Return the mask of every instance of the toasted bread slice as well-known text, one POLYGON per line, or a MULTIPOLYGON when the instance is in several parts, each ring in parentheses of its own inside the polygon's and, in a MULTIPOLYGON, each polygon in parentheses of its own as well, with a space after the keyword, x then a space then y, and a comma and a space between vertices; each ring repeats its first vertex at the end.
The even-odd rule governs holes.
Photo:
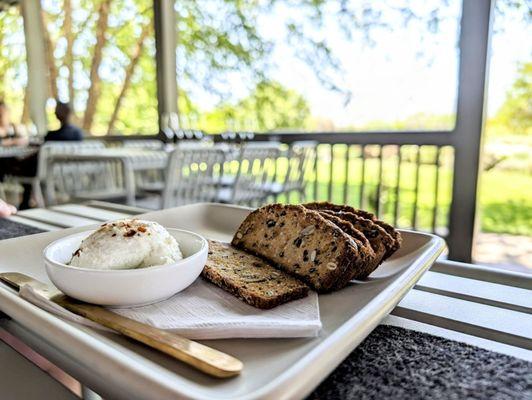
POLYGON ((389 252, 393 250, 395 243, 394 238, 387 233, 381 226, 377 225, 374 221, 361 217, 349 212, 335 211, 323 211, 321 213, 333 215, 352 224, 352 225, 356 230, 360 231, 369 242, 376 255, 378 261, 377 265, 379 265, 386 257, 389 252))
POLYGON ((204 278, 239 298, 252 306, 263 309, 269 309, 284 303, 307 296, 309 290, 308 286, 286 273, 275 268, 262 259, 233 247, 229 244, 210 240, 209 245, 209 253, 207 262, 202 274, 204 278))
POLYGON ((400 248, 402 241, 401 234, 394 227, 383 221, 377 219, 375 215, 365 210, 357 209, 347 205, 338 205, 328 202, 313 202, 304 204, 305 207, 312 210, 323 211, 346 212, 372 221, 386 231, 393 240, 393 243, 387 245, 387 251, 383 259, 389 258, 392 254, 400 248))
POLYGON ((340 282, 347 281, 354 279, 364 279, 379 265, 383 254, 376 254, 369 241, 363 234, 363 233, 354 227, 353 224, 332 214, 332 212, 319 212, 326 219, 332 222, 340 228, 347 234, 352 237, 359 247, 359 251, 363 260, 361 264, 346 272, 344 276, 339 279, 340 282))
POLYGON ((341 288, 347 285, 352 271, 365 270, 367 259, 366 250, 372 251, 370 247, 366 248, 359 247, 355 240, 334 223, 326 219, 316 211, 311 210, 299 205, 292 205, 272 204, 260 208, 249 214, 237 230, 232 242, 234 246, 245 250, 268 260, 281 269, 301 279, 318 292, 326 292, 341 288))

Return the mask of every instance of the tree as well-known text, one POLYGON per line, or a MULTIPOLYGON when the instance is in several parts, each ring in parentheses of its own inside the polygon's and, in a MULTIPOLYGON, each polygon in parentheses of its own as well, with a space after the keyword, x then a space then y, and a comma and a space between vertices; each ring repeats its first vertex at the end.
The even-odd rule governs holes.
POLYGON ((100 84, 101 79, 100 77, 99 70, 102 60, 103 50, 106 43, 106 34, 108 27, 108 23, 111 0, 103 0, 98 9, 98 21, 96 25, 96 41, 89 74, 90 83, 82 127, 87 131, 90 132, 93 122, 94 116, 101 91, 100 84))
POLYGON ((504 102, 497 113, 494 123, 500 126, 505 130, 511 132, 512 134, 527 135, 532 133, 532 62, 527 62, 520 65, 518 69, 518 74, 516 79, 508 91, 504 102))
POLYGON ((130 86, 133 75, 141 57, 145 41, 151 31, 151 25, 147 23, 142 27, 142 32, 130 57, 130 62, 127 68, 123 84, 117 99, 115 105, 108 127, 108 133, 112 133, 122 104, 127 92, 130 86))
POLYGON ((10 106, 12 118, 16 120, 22 117, 24 113, 24 104, 27 103, 27 97, 24 89, 26 82, 24 75, 25 56, 23 36, 13 34, 21 30, 22 20, 16 9, 9 8, 0 12, 0 99, 3 100, 10 106))
POLYGON ((303 127, 310 116, 310 109, 306 101, 303 96, 293 90, 283 87, 280 83, 273 81, 264 81, 259 83, 250 95, 237 103, 235 107, 234 118, 241 124, 245 126, 246 122, 251 119, 253 128, 259 131, 272 131, 276 129, 287 129, 303 127))
MULTIPOLYGON (((187 101, 178 101, 183 119, 199 119, 192 108, 182 107, 188 100, 198 103, 199 89, 216 96, 221 106, 234 101, 234 90, 228 82, 236 72, 251 94, 261 83, 268 84, 275 61, 275 44, 270 31, 283 35, 283 40, 289 43, 294 56, 306 63, 325 87, 344 93, 347 102, 351 96, 343 82, 341 65, 331 48, 329 35, 318 33, 326 20, 332 18, 349 40, 362 41, 370 45, 375 43, 378 31, 415 23, 423 30, 420 40, 437 31, 441 21, 448 16, 446 2, 432 6, 412 0, 404 0, 399 3, 313 0, 267 0, 261 1, 223 0, 177 0, 175 4, 177 15, 177 74, 179 93, 186 96, 187 101), (261 21, 268 15, 275 15, 275 26, 265 28, 261 21)), ((155 70, 153 29, 143 39, 143 27, 153 23, 153 0, 65 0, 42 2, 47 29, 44 38, 48 48, 47 59, 51 85, 51 95, 71 101, 86 130, 95 133, 129 130, 136 132, 154 133, 157 128, 155 70)), ((0 49, 0 78, 6 74, 5 63, 11 75, 24 76, 24 58, 10 54, 6 62, 8 50, 0 49)), ((498 13, 516 9, 524 15, 530 14, 524 0, 499 0, 497 6, 498 13)), ((21 37, 22 27, 19 22, 7 24, 0 32, 3 37, 21 37)), ((13 8, 0 14, 0 21, 13 12, 13 8)), ((26 84, 22 77, 17 83, 26 84)), ((10 94, 13 99, 20 95, 10 94)))
POLYGON ((283 87, 280 83, 273 81, 263 81, 258 83, 252 92, 246 97, 235 103, 223 103, 217 106, 213 111, 199 114, 199 126, 207 131, 218 132, 225 130, 249 130, 261 132, 273 131, 277 129, 298 129, 306 125, 310 117, 310 109, 304 97, 293 90, 283 87))
MULTIPOLYGON (((326 40, 313 35, 313 29, 321 24, 326 14, 335 14, 347 35, 357 30, 366 31, 366 37, 371 38, 372 27, 379 29, 384 23, 378 10, 383 6, 361 6, 344 0, 337 4, 325 1, 296 0, 288 3, 279 0, 245 2, 238 0, 211 0, 207 2, 176 0, 178 49, 178 80, 181 93, 197 92, 197 88, 218 96, 221 104, 225 104, 232 96, 232 90, 227 84, 227 76, 238 72, 251 91, 269 86, 268 71, 272 64, 271 57, 274 45, 266 33, 259 28, 261 17, 276 11, 278 7, 289 7, 288 17, 279 22, 298 57, 306 62, 314 71, 320 81, 332 90, 345 91, 338 73, 341 69, 326 40)), ((152 21, 151 0, 126 0, 118 2, 110 0, 62 0, 63 7, 44 2, 48 31, 45 38, 49 45, 48 60, 53 89, 59 96, 73 101, 76 109, 83 112, 83 126, 85 130, 95 132, 113 132, 132 123, 126 119, 140 120, 131 111, 131 104, 125 109, 124 104, 148 102, 150 111, 155 105, 155 99, 131 98, 132 93, 142 91, 139 85, 148 85, 150 93, 155 85, 148 57, 153 56, 154 47, 142 27, 152 21), (76 4, 76 13, 71 9, 76 4)), ((438 8, 419 15, 411 11, 405 14, 408 4, 396 11, 406 20, 423 19, 433 25, 439 14, 438 8)), ((254 117, 262 129, 271 129, 260 114, 254 117)), ((242 104, 247 108, 245 113, 249 113, 250 104, 242 104)), ((277 121, 271 126, 279 126, 282 121, 277 121)))

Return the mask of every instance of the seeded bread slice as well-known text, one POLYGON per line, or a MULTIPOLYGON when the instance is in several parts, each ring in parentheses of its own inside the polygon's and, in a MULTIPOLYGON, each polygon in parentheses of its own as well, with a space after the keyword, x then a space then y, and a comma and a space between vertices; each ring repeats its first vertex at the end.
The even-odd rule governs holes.
POLYGON ((332 222, 327 220, 317 212, 298 205, 271 204, 260 208, 250 213, 237 230, 232 242, 234 246, 243 249, 270 261, 283 270, 298 277, 319 292, 326 292, 346 286, 350 282, 346 277, 350 271, 362 266, 365 261, 364 254, 354 240, 340 228, 332 222))
POLYGON ((263 309, 269 309, 284 303, 307 296, 309 290, 308 286, 284 272, 278 270, 262 259, 231 246, 227 243, 223 243, 210 240, 209 245, 209 250, 207 262, 202 272, 202 276, 207 280, 234 295, 252 306, 263 309))
POLYGON ((355 228, 353 224, 332 214, 329 212, 319 212, 326 219, 332 222, 342 229, 347 234, 352 237, 357 244, 363 261, 346 273, 346 275, 339 281, 357 279, 364 279, 379 266, 383 254, 377 255, 373 249, 368 239, 364 236, 362 232, 355 228))
POLYGON ((354 228, 352 224, 333 215, 323 212, 319 213, 326 219, 332 222, 343 230, 347 234, 352 237, 357 244, 361 255, 361 262, 353 266, 350 270, 346 271, 345 275, 339 279, 339 282, 349 281, 353 279, 362 279, 367 277, 378 265, 379 259, 373 250, 368 240, 361 232, 354 228))
POLYGON ((357 209, 347 205, 338 205, 328 202, 312 202, 304 204, 306 208, 319 211, 332 211, 352 213, 363 218, 369 219, 382 228, 393 238, 394 242, 392 246, 388 250, 385 256, 385 259, 392 255, 396 251, 399 249, 402 243, 402 238, 400 233, 392 226, 383 221, 377 219, 375 215, 365 210, 357 209))
POLYGON ((376 265, 377 266, 384 260, 389 252, 393 250, 395 243, 394 239, 380 226, 373 221, 359 216, 353 213, 338 211, 330 211, 322 211, 322 213, 333 215, 352 224, 352 225, 356 230, 360 231, 369 242, 376 255, 378 261, 376 265))

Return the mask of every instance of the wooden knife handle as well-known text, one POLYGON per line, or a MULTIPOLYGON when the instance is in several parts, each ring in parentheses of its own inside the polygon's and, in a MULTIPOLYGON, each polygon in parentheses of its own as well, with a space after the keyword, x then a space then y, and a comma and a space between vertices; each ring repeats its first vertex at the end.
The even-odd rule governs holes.
POLYGON ((225 378, 237 375, 241 372, 243 365, 241 361, 227 354, 172 333, 135 321, 112 312, 102 307, 79 302, 63 296, 58 299, 53 299, 56 303, 73 312, 138 341, 167 354, 207 374, 220 378, 225 378))

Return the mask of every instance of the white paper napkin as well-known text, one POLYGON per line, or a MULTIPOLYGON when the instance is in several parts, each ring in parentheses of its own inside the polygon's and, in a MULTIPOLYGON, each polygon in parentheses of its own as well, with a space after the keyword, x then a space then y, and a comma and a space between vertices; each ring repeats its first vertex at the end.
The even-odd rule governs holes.
MULTIPOLYGON (((175 332, 191 339, 259 338, 316 337, 321 327, 317 293, 311 292, 305 298, 284 304, 269 310, 261 310, 248 305, 230 294, 200 278, 186 290, 164 301, 145 306, 132 308, 109 308, 115 313, 158 328, 175 332)), ((102 326, 68 311, 35 292, 29 285, 23 285, 20 290, 20 296, 41 308, 67 320, 103 330, 102 326)))

